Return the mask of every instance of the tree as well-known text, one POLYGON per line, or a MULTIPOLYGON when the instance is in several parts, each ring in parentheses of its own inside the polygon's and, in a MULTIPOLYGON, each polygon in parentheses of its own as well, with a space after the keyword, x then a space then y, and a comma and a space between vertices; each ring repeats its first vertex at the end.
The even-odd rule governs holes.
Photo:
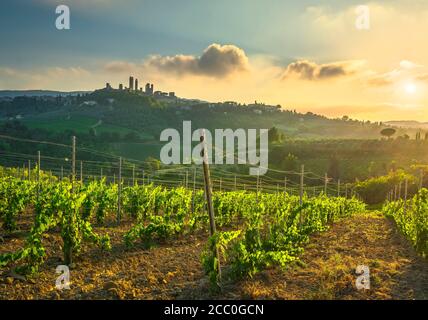
POLYGON ((159 170, 161 166, 161 164, 160 160, 157 159, 152 157, 147 157, 149 158, 146 158, 144 166, 146 170, 147 169, 153 171, 159 170))
POLYGON ((282 162, 282 168, 285 170, 289 171, 293 171, 297 170, 298 166, 298 160, 297 156, 293 155, 294 154, 289 153, 284 159, 282 162))
POLYGON ((396 132, 396 130, 392 128, 386 128, 384 129, 380 132, 382 136, 384 136, 388 138, 391 138, 396 132))
POLYGON ((275 142, 280 141, 281 137, 281 133, 279 131, 276 127, 272 127, 268 132, 268 136, 269 142, 275 142))
POLYGON ((336 156, 334 155, 330 160, 328 171, 328 176, 334 179, 334 180, 338 180, 340 177, 339 161, 338 160, 336 156))

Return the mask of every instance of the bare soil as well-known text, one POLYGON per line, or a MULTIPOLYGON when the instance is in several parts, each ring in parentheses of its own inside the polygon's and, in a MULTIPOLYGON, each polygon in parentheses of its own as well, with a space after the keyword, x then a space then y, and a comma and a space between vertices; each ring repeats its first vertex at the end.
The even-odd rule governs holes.
MULTIPOLYGON (((327 232, 313 235, 299 261, 290 265, 286 270, 272 268, 259 273, 254 278, 237 281, 225 280, 221 292, 211 290, 199 260, 208 235, 205 231, 194 235, 187 235, 161 243, 150 249, 138 245, 131 249, 126 248, 123 242, 123 235, 133 223, 125 220, 119 227, 113 225, 95 228, 98 233, 111 235, 112 251, 105 252, 90 245, 83 247, 81 255, 74 259, 74 266, 71 270, 71 286, 69 290, 56 290, 55 283, 57 278, 56 267, 62 264, 61 238, 57 232, 48 233, 44 240, 48 255, 46 262, 41 268, 39 273, 31 278, 21 277, 9 269, 0 269, 0 299, 204 299, 428 299, 428 261, 418 256, 410 245, 397 230, 392 222, 378 213, 364 213, 335 223, 327 232), (370 267, 370 290, 357 290, 355 283, 357 276, 356 269, 359 264, 370 267)), ((15 251, 24 244, 26 231, 31 227, 31 216, 19 223, 23 231, 0 237, 0 253, 15 251)))

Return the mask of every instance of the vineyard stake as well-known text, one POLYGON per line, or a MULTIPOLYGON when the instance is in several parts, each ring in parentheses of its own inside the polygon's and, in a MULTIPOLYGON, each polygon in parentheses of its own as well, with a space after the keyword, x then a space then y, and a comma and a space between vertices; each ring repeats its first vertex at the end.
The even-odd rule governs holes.
POLYGON ((324 180, 324 193, 327 197, 327 193, 328 179, 328 175, 329 174, 325 173, 324 180))
POLYGON ((28 180, 31 181, 31 160, 28 160, 28 180))
MULTIPOLYGON (((203 166, 204 176, 205 192, 207 203, 207 207, 209 215, 210 227, 210 236, 213 237, 216 235, 216 229, 214 213, 214 209, 212 199, 212 192, 210 174, 209 167, 207 150, 205 140, 205 130, 200 128, 200 142, 203 143, 202 153, 203 159, 203 166)), ((214 247, 212 248, 214 256, 216 257, 217 278, 220 283, 221 279, 221 271, 219 251, 217 245, 216 240, 214 243, 214 247)))
POLYGON ((339 178, 338 180, 337 191, 337 197, 340 197, 341 186, 341 182, 339 178))
POLYGON ((420 170, 420 182, 419 189, 420 191, 423 187, 423 184, 424 172, 421 168, 420 170))
POLYGON ((256 200, 258 204, 259 185, 259 171, 257 175, 256 190, 256 200))
POLYGON ((408 180, 406 177, 405 182, 404 199, 404 215, 406 215, 407 208, 407 204, 408 190, 408 180))
POLYGON ((237 178, 235 174, 234 179, 234 189, 236 192, 237 188, 237 178))
POLYGON ((285 177, 284 180, 284 197, 286 197, 287 193, 287 177, 285 177))
POLYGON ((304 186, 304 165, 301 165, 300 183, 300 200, 299 198, 300 207, 303 203, 304 186))
POLYGON ((402 181, 400 181, 399 185, 398 198, 401 199, 402 197, 402 181))
POLYGON ((134 187, 135 185, 135 165, 133 165, 132 170, 132 180, 133 182, 132 183, 134 187))
POLYGON ((40 174, 41 158, 40 151, 38 151, 37 158, 38 156, 37 171, 37 198, 39 197, 40 191, 40 174))
POLYGON ((76 156, 76 138, 74 135, 72 138, 72 187, 74 191, 75 176, 76 174, 75 166, 76 156))
POLYGON ((80 161, 80 183, 83 184, 83 161, 80 161))
POLYGON ((192 199, 192 213, 193 215, 195 211, 194 207, 195 205, 195 197, 196 181, 196 168, 194 168, 193 177, 193 182, 192 199))
POLYGON ((117 215, 117 222, 118 226, 120 224, 121 214, 121 200, 122 178, 121 174, 122 168, 122 157, 120 157, 119 160, 119 164, 118 183, 118 196, 117 215))

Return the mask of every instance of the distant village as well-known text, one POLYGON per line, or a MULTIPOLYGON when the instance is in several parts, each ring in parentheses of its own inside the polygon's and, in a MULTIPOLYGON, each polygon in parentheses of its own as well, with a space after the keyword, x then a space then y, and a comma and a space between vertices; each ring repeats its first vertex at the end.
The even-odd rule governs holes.
MULTIPOLYGON (((102 88, 96 91, 114 92, 117 91, 127 92, 131 94, 137 94, 143 96, 151 97, 157 100, 174 106, 183 111, 189 111, 196 107, 203 105, 208 106, 209 109, 215 109, 226 114, 232 108, 244 108, 248 112, 260 115, 264 113, 281 112, 286 112, 279 104, 275 106, 257 102, 249 104, 244 104, 232 101, 214 103, 196 99, 179 98, 174 91, 166 92, 155 90, 153 83, 146 83, 144 88, 139 86, 139 79, 129 75, 128 86, 124 86, 121 82, 116 89, 109 82, 102 88)), ((64 92, 35 90, 33 91, 22 91, 21 95, 19 91, 10 91, 11 95, 0 95, 0 102, 10 102, 15 99, 19 99, 23 97, 30 97, 36 99, 36 101, 42 101, 58 105, 71 106, 75 104, 79 101, 80 106, 95 106, 99 103, 90 99, 91 92, 64 92)), ((8 120, 19 120, 23 119, 23 115, 16 115, 8 120)), ((111 98, 107 101, 113 105, 115 99, 111 98)))
POLYGON ((175 92, 171 92, 155 91, 154 88, 154 84, 146 83, 144 91, 143 87, 139 87, 139 80, 130 75, 129 79, 129 83, 128 87, 124 87, 122 83, 120 83, 118 89, 113 88, 110 83, 106 83, 104 90, 110 91, 115 90, 131 92, 138 93, 147 96, 152 96, 159 99, 164 100, 176 101, 177 99, 175 92))

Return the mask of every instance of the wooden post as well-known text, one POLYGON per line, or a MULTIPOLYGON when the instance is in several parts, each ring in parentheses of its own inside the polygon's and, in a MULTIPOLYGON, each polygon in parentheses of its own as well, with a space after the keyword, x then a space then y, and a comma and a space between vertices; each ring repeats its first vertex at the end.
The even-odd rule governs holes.
POLYGON ((185 188, 188 189, 188 172, 186 169, 185 183, 185 188))
POLYGON ((222 178, 220 178, 219 183, 219 191, 222 192, 222 178))
POLYGON ((135 181, 136 183, 135 178, 135 165, 133 165, 132 170, 132 185, 134 186, 136 185, 135 181))
POLYGON ((304 187, 304 165, 301 165, 300 183, 300 197, 299 202, 301 206, 303 203, 304 187))
POLYGON ((28 160, 28 180, 31 181, 31 160, 28 160))
POLYGON ((328 174, 326 173, 325 172, 324 181, 324 193, 327 197, 328 178, 328 174))
POLYGON ((195 205, 195 200, 196 184, 196 167, 194 168, 193 177, 193 182, 192 199, 192 215, 195 211, 194 209, 195 205))
POLYGON ((285 177, 284 180, 284 197, 286 197, 287 193, 287 177, 285 177))
MULTIPOLYGON (((301 165, 300 183, 300 197, 299 202, 301 207, 303 205, 304 187, 304 165, 301 165)), ((299 222, 301 226, 303 223, 304 218, 304 214, 303 210, 301 210, 299 216, 299 222)))
POLYGON ((80 183, 83 184, 83 161, 80 161, 80 183))
POLYGON ((400 199, 401 201, 402 195, 402 181, 399 182, 398 191, 398 199, 400 199))
POLYGON ((237 178, 235 174, 234 179, 234 189, 236 192, 237 188, 237 178))
POLYGON ((404 214, 406 214, 407 210, 407 205, 408 189, 408 180, 406 177, 405 181, 404 194, 404 214))
POLYGON ((337 193, 337 197, 340 197, 341 185, 340 179, 338 179, 337 193))
POLYGON ((101 166, 100 171, 100 180, 104 179, 103 178, 103 169, 101 166))
POLYGON ((424 172, 423 169, 420 169, 420 180, 419 189, 420 191, 423 187, 424 172))
POLYGON ((348 196, 348 184, 345 184, 345 197, 347 200, 348 196))
MULTIPOLYGON (((202 157, 203 155, 203 167, 205 188, 205 192, 207 203, 207 207, 209 215, 210 227, 210 236, 213 237, 216 233, 216 229, 214 213, 214 209, 212 199, 212 192, 210 174, 209 167, 207 150, 205 140, 205 133, 204 129, 200 129, 200 140, 203 144, 202 157)), ((212 249, 214 254, 216 258, 216 268, 218 272, 218 276, 217 278, 220 283, 221 279, 221 271, 219 251, 216 243, 214 243, 214 247, 212 249)))
POLYGON ((40 151, 38 151, 37 156, 38 157, 37 164, 37 197, 39 197, 40 191, 40 176, 41 160, 41 156, 40 151))
POLYGON ((259 186, 259 169, 258 172, 256 182, 256 200, 258 204, 258 200, 259 186))
POLYGON ((121 200, 122 182, 122 161, 122 157, 120 157, 119 159, 119 163, 118 182, 118 194, 117 213, 117 224, 120 224, 121 216, 121 200))
POLYGON ((72 138, 72 187, 74 191, 75 176, 76 174, 75 168, 76 162, 75 164, 76 158, 76 138, 74 135, 72 138))

